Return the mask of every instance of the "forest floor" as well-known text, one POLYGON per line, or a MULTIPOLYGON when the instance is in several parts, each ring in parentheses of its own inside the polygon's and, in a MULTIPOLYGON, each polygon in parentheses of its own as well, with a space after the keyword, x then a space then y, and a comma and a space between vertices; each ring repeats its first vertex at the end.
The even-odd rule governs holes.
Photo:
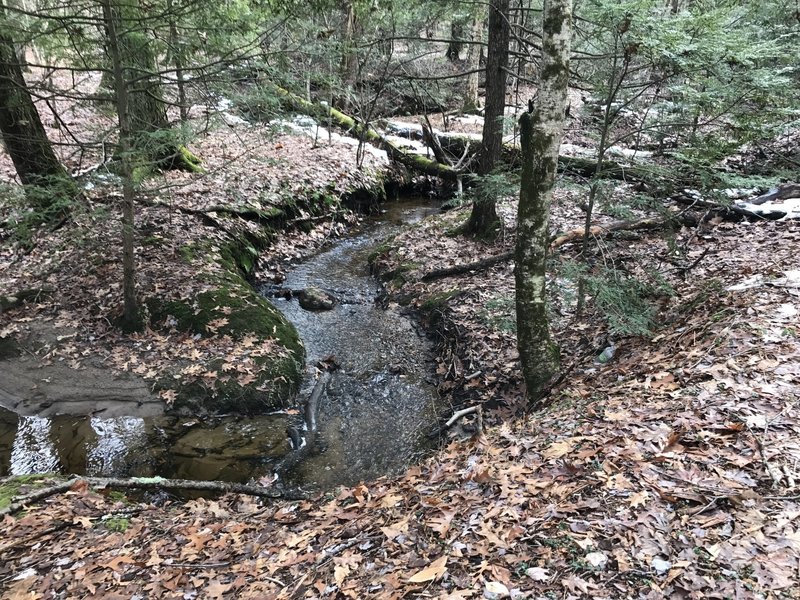
MULTIPOLYGON (((539 408, 528 411, 515 348, 512 264, 501 262, 490 269, 426 282, 421 277, 431 269, 463 263, 513 249, 515 201, 506 199, 498 207, 506 225, 500 238, 491 244, 450 234, 468 215, 466 207, 421 222, 390 241, 373 266, 388 279, 386 300, 417 308, 440 341, 441 391, 460 405, 487 402, 486 428, 476 436, 452 438, 440 451, 398 477, 378 479, 302 501, 262 501, 239 495, 154 505, 78 484, 15 515, 3 515, 0 545, 0 592, 3 598, 612 598, 800 598, 800 329, 797 316, 800 294, 800 223, 711 221, 698 229, 679 229, 666 238, 657 232, 624 233, 597 242, 595 270, 611 262, 654 282, 657 327, 651 336, 613 336, 593 303, 580 318, 574 315, 574 292, 564 274, 578 254, 577 245, 564 245, 553 258, 554 331, 568 374, 539 408), (597 356, 612 343, 616 350, 612 359, 601 363, 597 356)), ((39 259, 77 268, 48 269, 59 298, 6 311, 4 332, 44 319, 74 314, 68 324, 83 334, 53 341, 64 361, 81 361, 84 351, 98 352, 90 327, 100 326, 103 345, 116 336, 96 313, 69 313, 69 307, 106 306, 118 295, 119 268, 108 261, 87 282, 68 253, 65 233, 54 232, 52 244, 37 249, 39 259)), ((125 355, 141 361, 180 360, 185 367, 224 346, 183 347, 207 339, 149 332, 120 346, 119 368, 148 369, 149 363, 125 363, 125 355)), ((340 227, 323 221, 280 238, 266 256, 264 275, 277 275, 285 262, 315 248, 340 227)), ((173 202, 201 209, 265 180, 246 169, 210 188, 182 185, 173 202)), ((209 236, 188 213, 150 205, 141 214, 150 237, 209 236)), ((286 161, 309 166, 308 180, 353 172, 345 163, 308 161, 308 138, 271 138, 269 151, 304 147, 286 161)), ((171 253, 155 252, 140 257, 142 280, 153 287, 174 285, 190 296, 195 274, 176 264, 147 266, 146 259, 171 253)), ((580 224, 584 185, 562 180, 553 211, 553 230, 567 230, 580 224)), ((252 349, 240 339, 229 350, 230 376, 248 376, 237 371, 252 349)), ((113 230, 101 230, 98 245, 86 238, 88 249, 111 245, 113 230)), ((3 246, 4 276, 8 274, 18 258, 3 246)), ((203 372, 186 368, 185 375, 203 378, 203 372)))

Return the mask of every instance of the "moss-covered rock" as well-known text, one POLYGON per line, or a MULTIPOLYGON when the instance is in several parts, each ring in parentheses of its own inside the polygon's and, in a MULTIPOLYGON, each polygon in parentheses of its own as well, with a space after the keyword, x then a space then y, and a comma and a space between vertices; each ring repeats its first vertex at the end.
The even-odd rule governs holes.
POLYGON ((217 288, 197 295, 194 299, 162 301, 151 299, 148 303, 152 325, 156 327, 168 327, 196 335, 230 336, 234 343, 247 338, 256 349, 263 348, 265 342, 270 349, 268 353, 256 352, 238 358, 246 363, 252 375, 244 380, 226 372, 227 357, 214 357, 203 365, 204 372, 218 374, 207 380, 199 377, 162 377, 156 388, 174 390, 173 409, 191 411, 200 410, 217 413, 234 412, 244 414, 252 414, 273 410, 283 405, 298 388, 303 375, 305 350, 295 329, 272 304, 262 297, 240 277, 232 277, 217 288))

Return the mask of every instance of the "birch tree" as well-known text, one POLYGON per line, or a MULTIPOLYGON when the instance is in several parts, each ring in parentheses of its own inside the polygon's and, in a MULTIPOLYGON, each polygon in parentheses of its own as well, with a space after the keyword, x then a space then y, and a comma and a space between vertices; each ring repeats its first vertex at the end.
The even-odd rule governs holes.
POLYGON ((526 382, 529 400, 535 402, 559 366, 559 350, 551 337, 547 315, 545 278, 548 241, 548 222, 560 146, 563 135, 569 78, 572 0, 544 0, 542 18, 542 55, 539 73, 537 100, 520 119, 522 154, 522 169, 515 257, 516 303, 518 346, 523 373, 526 382))

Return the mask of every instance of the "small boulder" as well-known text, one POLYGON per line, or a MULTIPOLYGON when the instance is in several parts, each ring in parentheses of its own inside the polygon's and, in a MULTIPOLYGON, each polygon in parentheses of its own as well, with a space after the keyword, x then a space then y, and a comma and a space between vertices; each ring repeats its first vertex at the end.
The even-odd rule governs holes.
POLYGON ((335 300, 331 295, 324 291, 314 287, 310 287, 297 294, 300 306, 305 310, 314 311, 324 311, 331 310, 335 304, 335 300))

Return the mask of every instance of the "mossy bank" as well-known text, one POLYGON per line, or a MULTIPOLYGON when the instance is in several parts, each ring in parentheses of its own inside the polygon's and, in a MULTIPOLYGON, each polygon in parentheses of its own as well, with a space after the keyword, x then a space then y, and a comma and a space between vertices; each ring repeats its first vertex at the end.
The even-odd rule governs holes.
POLYGON ((304 374, 305 350, 296 330, 270 302, 259 294, 252 284, 259 259, 283 233, 289 230, 310 231, 316 224, 334 220, 348 212, 347 205, 382 202, 385 198, 383 181, 378 177, 369 185, 338 194, 332 189, 317 189, 299 194, 295 192, 249 202, 247 206, 226 208, 204 216, 207 225, 213 225, 220 235, 190 241, 179 248, 180 259, 192 268, 205 289, 190 297, 172 297, 168 294, 151 296, 146 302, 149 324, 156 331, 182 332, 195 337, 214 336, 222 340, 222 348, 231 348, 232 361, 226 356, 206 356, 203 363, 179 361, 157 379, 154 389, 169 402, 169 411, 183 413, 203 412, 247 414, 262 413, 284 407, 296 393, 304 374))

